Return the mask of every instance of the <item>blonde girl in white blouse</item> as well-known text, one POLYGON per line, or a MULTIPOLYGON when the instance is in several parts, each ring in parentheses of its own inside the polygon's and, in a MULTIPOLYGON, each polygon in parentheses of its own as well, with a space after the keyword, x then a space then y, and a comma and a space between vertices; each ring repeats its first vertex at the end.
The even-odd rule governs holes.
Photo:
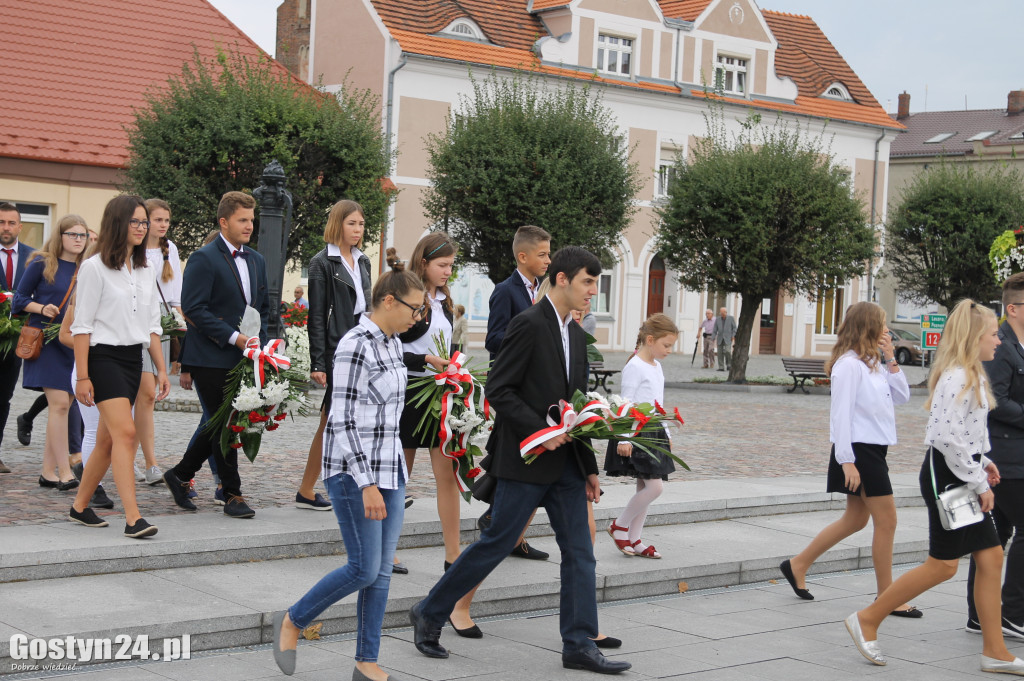
MULTIPOLYGON (((814 600, 805 583, 806 573, 814 562, 829 549, 866 526, 870 518, 873 526, 872 559, 878 593, 882 593, 892 582, 892 555, 897 516, 886 460, 887 446, 897 444, 894 405, 906 403, 910 396, 909 385, 895 358, 884 310, 873 302, 859 302, 850 307, 839 330, 829 365, 831 378, 830 438, 833 444, 828 471, 827 491, 847 493, 847 506, 843 515, 820 532, 802 552, 780 564, 780 570, 798 597, 814 600)), ((922 617, 921 611, 905 604, 898 604, 898 617, 922 617)))
POLYGON ((930 446, 920 474, 921 491, 929 510, 929 556, 923 564, 900 577, 869 606, 847 618, 846 626, 862 655, 879 666, 886 663, 877 641, 877 629, 893 607, 951 578, 957 573, 960 558, 970 552, 976 561, 975 599, 983 640, 981 671, 1024 675, 1024 662, 1009 652, 1005 645, 1001 624, 1001 581, 1003 552, 990 514, 995 500, 989 486, 999 483, 999 473, 994 463, 983 455, 989 450, 987 414, 994 401, 982 364, 992 359, 1000 343, 996 317, 990 309, 965 299, 957 305, 949 317, 930 376, 930 414, 924 443, 930 446), (985 517, 981 522, 948 531, 941 526, 932 485, 932 465, 938 490, 950 485, 965 484, 978 494, 985 517))

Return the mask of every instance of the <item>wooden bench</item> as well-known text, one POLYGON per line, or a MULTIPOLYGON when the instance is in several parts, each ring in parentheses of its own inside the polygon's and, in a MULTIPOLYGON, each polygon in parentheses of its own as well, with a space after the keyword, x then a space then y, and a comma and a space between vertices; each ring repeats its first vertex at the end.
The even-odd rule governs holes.
POLYGON ((812 359, 782 358, 784 369, 792 377, 794 382, 793 386, 786 391, 792 394, 798 387, 806 394, 810 394, 804 386, 807 381, 817 378, 829 378, 824 369, 825 360, 821 359, 812 359))
POLYGON ((590 362, 590 375, 591 390, 595 390, 600 386, 608 395, 611 392, 606 383, 608 379, 618 373, 618 370, 614 370, 604 369, 604 362, 590 362))

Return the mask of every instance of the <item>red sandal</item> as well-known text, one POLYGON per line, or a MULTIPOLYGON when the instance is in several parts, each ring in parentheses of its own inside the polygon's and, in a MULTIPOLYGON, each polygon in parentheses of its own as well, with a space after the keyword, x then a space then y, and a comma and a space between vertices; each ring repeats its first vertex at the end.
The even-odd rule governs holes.
POLYGON ((661 554, 657 552, 656 548, 652 545, 649 545, 641 551, 637 553, 636 548, 642 541, 638 540, 630 544, 633 549, 633 556, 642 557, 654 559, 658 559, 662 558, 661 554))
POLYGON ((618 550, 625 555, 631 557, 635 555, 635 553, 632 549, 632 545, 629 541, 628 538, 624 540, 615 539, 613 534, 615 531, 628 532, 628 528, 617 526, 613 520, 608 529, 608 534, 613 540, 618 550))

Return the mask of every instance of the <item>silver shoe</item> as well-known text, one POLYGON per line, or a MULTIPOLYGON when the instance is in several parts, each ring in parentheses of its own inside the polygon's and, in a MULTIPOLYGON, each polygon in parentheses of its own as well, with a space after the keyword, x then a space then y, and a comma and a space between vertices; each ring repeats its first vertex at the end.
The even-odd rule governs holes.
POLYGON ((273 653, 274 659, 277 665, 284 674, 290 676, 294 674, 296 663, 296 650, 280 650, 281 631, 286 611, 282 611, 272 615, 273 649, 273 653))
MULTIPOLYGON (((357 668, 353 668, 352 681, 371 681, 369 677, 364 674, 357 668)), ((387 681, 403 681, 392 674, 388 674, 387 681)))
POLYGON ((152 485, 163 483, 163 473, 158 466, 152 466, 145 471, 145 480, 147 484, 152 485))
POLYGON ((887 663, 879 648, 877 641, 866 641, 861 630, 858 614, 855 612, 845 619, 845 624, 847 629, 854 641, 860 653, 867 659, 873 663, 880 666, 885 666, 887 663))
POLYGON ((1011 661, 1005 661, 981 655, 981 671, 986 672, 999 673, 1003 673, 1020 676, 1024 676, 1024 661, 1016 657, 1011 661))

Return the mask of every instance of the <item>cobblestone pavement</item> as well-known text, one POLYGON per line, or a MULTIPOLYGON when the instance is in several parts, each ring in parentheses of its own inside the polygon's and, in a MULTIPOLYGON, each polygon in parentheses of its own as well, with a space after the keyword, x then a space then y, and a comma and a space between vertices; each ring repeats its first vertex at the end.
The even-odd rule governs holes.
MULTIPOLYGON (((673 449, 693 470, 675 472, 674 477, 697 479, 778 476, 804 474, 824 477, 829 450, 828 395, 776 392, 734 392, 722 390, 667 389, 666 405, 679 407, 687 425, 673 437, 673 449)), ((13 400, 0 457, 14 472, 0 476, 0 525, 47 523, 65 519, 74 493, 38 487, 46 420, 44 413, 36 421, 31 446, 21 446, 16 439, 16 417, 27 409, 37 393, 18 389, 13 400)), ((243 456, 240 467, 244 495, 254 508, 291 505, 304 467, 310 439, 317 424, 315 416, 288 421, 277 432, 265 434, 261 454, 251 465, 243 456)), ((920 466, 925 419, 924 396, 917 393, 908 404, 896 408, 900 444, 890 449, 889 461, 892 472, 913 472, 920 466)), ((156 411, 157 458, 162 470, 177 464, 200 418, 196 412, 156 411)), ((151 487, 141 483, 136 490, 143 515, 165 514, 177 511, 164 484, 151 487)), ((433 497, 434 484, 425 450, 419 453, 408 490, 415 497, 433 497)), ((199 513, 220 513, 222 508, 213 504, 213 481, 205 467, 196 477, 199 513)), ((671 355, 664 364, 668 382, 689 381, 702 370, 689 367, 689 356, 671 355)), ((782 375, 781 363, 777 357, 754 357, 747 376, 782 375)), ((117 507, 100 515, 122 513, 109 472, 103 484, 117 507)), ((184 404, 194 395, 175 386, 169 400, 184 404)), ((607 367, 621 367, 627 355, 608 353, 607 367)), ((924 371, 913 367, 907 371, 912 384, 924 379, 924 371)), ((629 479, 603 478, 601 484, 631 484, 629 479)), ((597 443, 600 464, 603 458, 604 443, 597 443)), ((136 460, 142 465, 141 451, 136 460)))

